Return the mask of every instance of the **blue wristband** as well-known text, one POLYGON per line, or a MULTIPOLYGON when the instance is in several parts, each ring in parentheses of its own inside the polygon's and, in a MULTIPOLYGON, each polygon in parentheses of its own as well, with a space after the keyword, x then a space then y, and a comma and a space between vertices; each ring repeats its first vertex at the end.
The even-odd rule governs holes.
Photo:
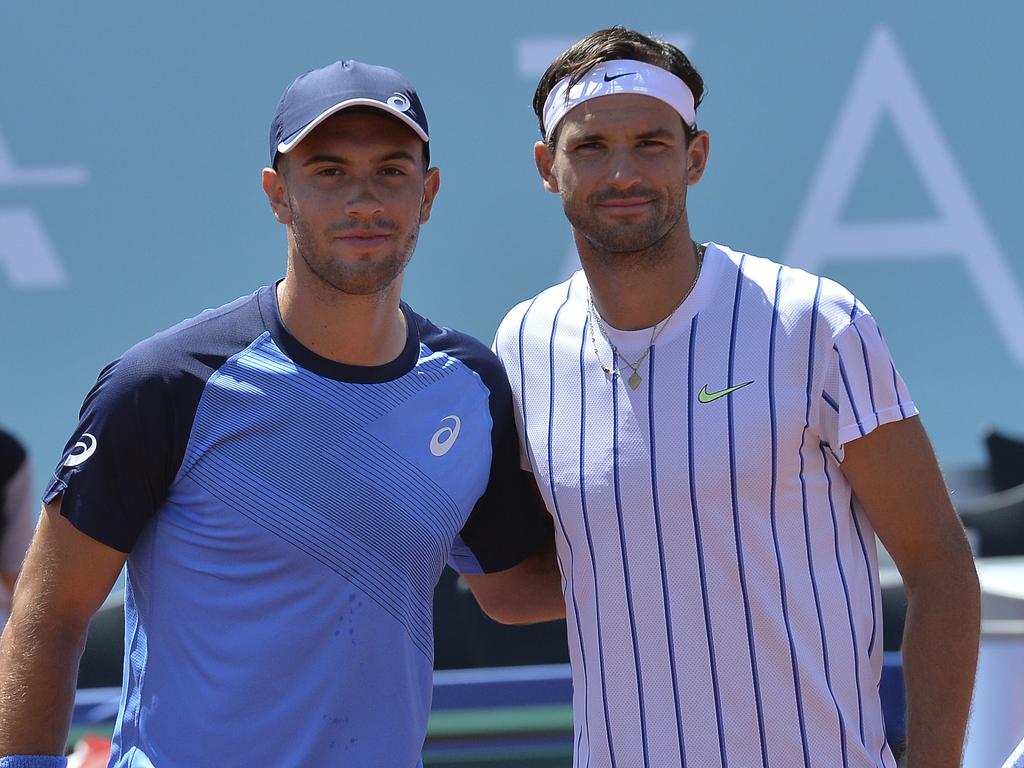
POLYGON ((67 764, 67 758, 62 756, 48 755, 12 755, 4 757, 0 757, 0 768, 66 768, 67 764))

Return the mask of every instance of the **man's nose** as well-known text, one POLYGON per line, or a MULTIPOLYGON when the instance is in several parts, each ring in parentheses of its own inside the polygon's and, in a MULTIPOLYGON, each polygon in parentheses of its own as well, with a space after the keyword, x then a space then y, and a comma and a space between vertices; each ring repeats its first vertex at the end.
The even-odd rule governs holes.
POLYGON ((346 203, 345 211, 347 215, 353 218, 363 218, 375 216, 383 212, 383 205, 372 184, 369 179, 360 179, 355 182, 350 189, 351 193, 346 203))
POLYGON ((629 189, 636 186, 642 182, 638 166, 627 151, 616 151, 611 155, 606 182, 613 188, 621 190, 629 189))

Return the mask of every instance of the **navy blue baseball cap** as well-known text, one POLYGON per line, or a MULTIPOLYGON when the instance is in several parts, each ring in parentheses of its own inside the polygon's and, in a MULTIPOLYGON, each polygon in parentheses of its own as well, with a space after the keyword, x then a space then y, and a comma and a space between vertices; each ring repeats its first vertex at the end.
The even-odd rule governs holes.
POLYGON ((275 111, 270 130, 270 157, 272 166, 279 153, 286 154, 322 122, 331 115, 346 108, 359 106, 379 109, 395 117, 410 127, 422 141, 429 142, 427 119, 420 100, 409 82, 399 73, 393 69, 346 60, 307 72, 294 80, 285 91, 275 111))

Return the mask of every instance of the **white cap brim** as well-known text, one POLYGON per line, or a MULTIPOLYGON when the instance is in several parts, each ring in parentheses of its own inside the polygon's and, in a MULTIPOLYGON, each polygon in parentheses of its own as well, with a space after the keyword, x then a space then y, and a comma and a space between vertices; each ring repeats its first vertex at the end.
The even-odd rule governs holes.
POLYGON ((417 123, 403 111, 389 104, 372 99, 364 98, 358 98, 337 103, 324 111, 311 121, 290 139, 278 144, 277 149, 279 153, 286 154, 328 117, 346 108, 362 106, 374 108, 387 113, 397 118, 412 129, 422 141, 429 143, 429 137, 417 123))

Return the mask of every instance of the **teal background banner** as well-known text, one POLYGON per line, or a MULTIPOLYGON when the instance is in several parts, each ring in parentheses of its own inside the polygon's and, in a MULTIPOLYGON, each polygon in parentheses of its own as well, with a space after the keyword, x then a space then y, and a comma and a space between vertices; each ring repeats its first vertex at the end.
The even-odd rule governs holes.
POLYGON ((285 265, 284 231, 273 219, 260 186, 270 118, 284 87, 302 71, 347 57, 394 66, 416 84, 430 118, 433 161, 442 169, 442 189, 407 276, 405 297, 423 314, 489 340, 506 309, 568 274, 574 262, 570 233, 557 199, 542 189, 531 159, 538 130, 529 104, 538 75, 565 45, 599 27, 620 23, 669 38, 688 51, 709 86, 698 123, 712 135, 710 165, 704 180, 689 196, 694 236, 821 272, 848 285, 877 316, 944 464, 982 461, 981 429, 990 424, 1024 435, 1024 246, 1018 181, 1024 174, 1019 42, 1024 6, 1010 2, 904 4, 611 2, 291 3, 127 2, 7 3, 0 12, 0 421, 30 445, 40 486, 58 459, 85 394, 103 365, 143 336, 279 278, 285 265))

